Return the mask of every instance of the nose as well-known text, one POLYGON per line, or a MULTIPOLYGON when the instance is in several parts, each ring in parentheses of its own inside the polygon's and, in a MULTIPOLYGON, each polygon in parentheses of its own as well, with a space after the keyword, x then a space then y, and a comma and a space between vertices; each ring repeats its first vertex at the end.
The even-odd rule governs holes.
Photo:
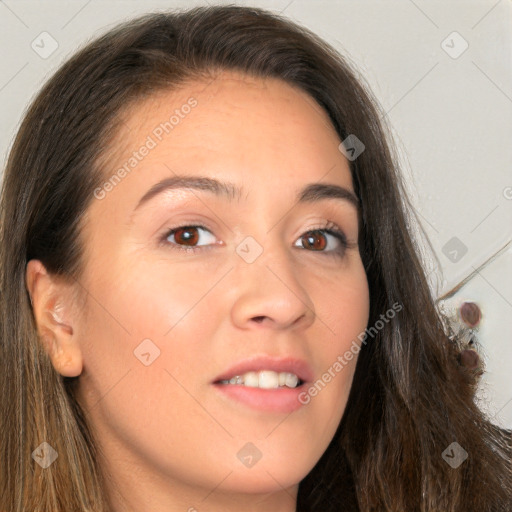
POLYGON ((253 264, 242 261, 237 261, 237 267, 232 278, 236 283, 234 291, 234 300, 231 314, 233 323, 241 329, 268 328, 280 330, 290 328, 299 329, 305 329, 312 324, 316 316, 313 303, 307 292, 300 283, 298 269, 294 268, 291 259, 284 250, 264 251, 253 264))

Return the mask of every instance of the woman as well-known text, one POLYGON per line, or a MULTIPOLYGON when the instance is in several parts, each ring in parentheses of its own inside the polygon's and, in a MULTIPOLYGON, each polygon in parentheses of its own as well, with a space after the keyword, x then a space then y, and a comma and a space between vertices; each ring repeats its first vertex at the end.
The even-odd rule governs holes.
POLYGON ((149 15, 123 24, 88 45, 61 67, 36 98, 20 127, 5 170, 1 202, 2 369, 0 510, 20 511, 270 511, 506 511, 512 507, 511 438, 488 420, 473 401, 476 372, 461 365, 459 339, 447 335, 444 318, 437 311, 412 239, 407 212, 410 208, 376 101, 343 58, 311 32, 262 9, 228 6, 149 15))

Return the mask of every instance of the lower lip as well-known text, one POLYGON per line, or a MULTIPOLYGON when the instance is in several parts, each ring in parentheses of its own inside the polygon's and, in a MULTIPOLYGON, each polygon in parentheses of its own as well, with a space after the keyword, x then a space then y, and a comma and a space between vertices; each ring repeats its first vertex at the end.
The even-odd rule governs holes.
POLYGON ((252 408, 259 410, 272 412, 291 413, 301 408, 304 404, 299 401, 299 396, 306 388, 305 383, 295 388, 287 388, 287 387, 272 389, 264 389, 239 385, 225 384, 213 384, 214 388, 226 396, 236 401, 244 403, 252 408))

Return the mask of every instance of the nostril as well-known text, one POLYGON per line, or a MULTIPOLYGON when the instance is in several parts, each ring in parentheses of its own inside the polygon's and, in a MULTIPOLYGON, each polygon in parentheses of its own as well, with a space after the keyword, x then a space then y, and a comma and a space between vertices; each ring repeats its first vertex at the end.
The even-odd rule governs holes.
POLYGON ((258 317, 254 317, 253 320, 259 323, 261 323, 264 319, 266 317, 262 316, 256 316, 258 317))

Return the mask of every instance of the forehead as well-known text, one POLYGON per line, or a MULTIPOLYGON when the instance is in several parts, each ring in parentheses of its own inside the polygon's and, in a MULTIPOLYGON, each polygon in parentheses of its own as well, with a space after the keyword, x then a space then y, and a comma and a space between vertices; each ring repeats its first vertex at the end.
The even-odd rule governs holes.
POLYGON ((304 91, 278 78, 266 78, 249 76, 237 71, 223 71, 214 78, 182 84, 178 89, 161 91, 147 99, 135 103, 123 112, 120 127, 109 154, 124 160, 150 137, 156 146, 144 160, 151 161, 165 153, 175 161, 193 157, 197 163, 206 158, 212 165, 217 158, 236 160, 240 164, 251 158, 256 166, 258 159, 265 160, 272 158, 276 165, 289 163, 289 168, 299 173, 301 167, 328 161, 332 164, 346 164, 338 148, 340 140, 326 112, 304 91))
POLYGON ((289 190, 292 183, 297 191, 303 183, 323 180, 352 189, 352 183, 348 162, 338 148, 340 140, 326 112, 304 91, 279 79, 254 77, 231 71, 221 73, 214 79, 183 84, 176 90, 161 91, 151 97, 136 103, 122 113, 120 128, 108 154, 109 161, 101 166, 107 179, 118 169, 125 168, 122 186, 130 204, 151 184, 176 174, 205 175, 240 184, 243 189, 256 195, 267 187, 289 190))

